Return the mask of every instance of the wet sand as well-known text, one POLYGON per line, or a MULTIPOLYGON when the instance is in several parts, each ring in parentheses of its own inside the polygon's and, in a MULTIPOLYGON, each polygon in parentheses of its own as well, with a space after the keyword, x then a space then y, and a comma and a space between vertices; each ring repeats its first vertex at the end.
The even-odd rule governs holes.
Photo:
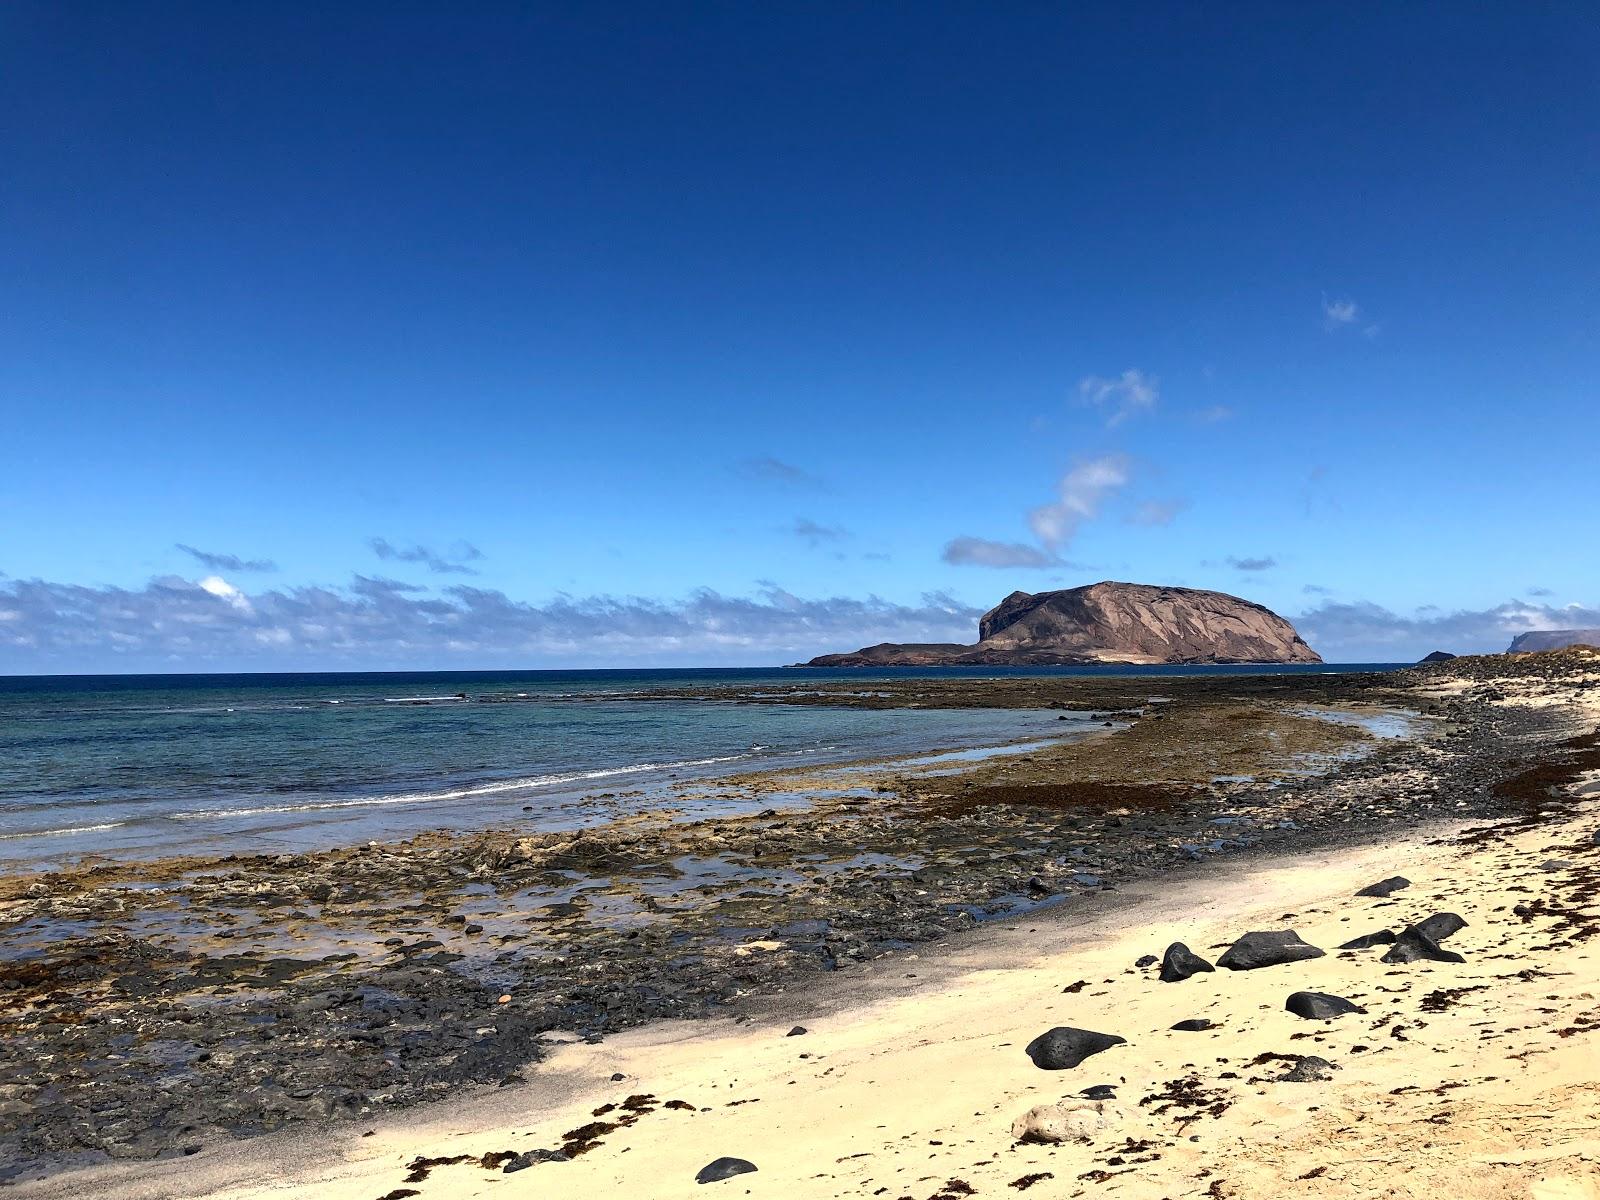
MULTIPOLYGON (((1021 1021, 1036 954, 1084 954, 1080 996, 1136 979, 1117 947, 1155 941, 1172 897, 1218 924, 1176 933, 1204 954, 1230 921, 1258 920, 1259 856, 1296 851, 1308 893, 1294 904, 1334 921, 1335 862, 1376 871, 1383 853, 1400 856, 1421 891, 1416 823, 1466 813, 1535 814, 1518 836, 1565 838, 1542 797, 1573 751, 1558 744, 1597 718, 1586 706, 1593 666, 1567 655, 1503 680, 1469 664, 1322 701, 1370 723, 1406 703, 1425 714, 1408 739, 1376 740, 1359 724, 1306 715, 1304 693, 1282 698, 1181 695, 1118 717, 1102 738, 967 761, 873 764, 850 770, 720 781, 748 797, 823 791, 815 807, 720 820, 641 820, 578 837, 481 835, 267 860, 172 864, 141 876, 89 872, 12 883, 8 932, 76 920, 83 930, 6 974, 9 998, 0 1118, 22 1134, 11 1163, 23 1176, 72 1180, 79 1194, 177 1195, 164 1165, 94 1167, 95 1157, 182 1156, 185 1185, 200 1188, 200 1168, 255 1171, 252 1188, 308 1169, 321 1196, 532 1184, 535 1177, 458 1164, 411 1184, 391 1177, 396 1142, 470 1127, 517 1141, 470 1151, 560 1149, 584 1123, 621 1125, 573 1161, 532 1166, 541 1195, 604 1191, 618 1169, 630 1195, 675 1195, 671 1153, 700 1150, 677 1125, 749 1137, 779 1096, 732 1107, 704 1091, 731 1062, 766 1063, 755 1030, 655 1018, 763 1013, 763 994, 789 989, 782 1004, 856 1008, 843 1043, 810 1049, 823 1026, 775 1050, 767 1068, 794 1097, 844 1084, 803 1054, 888 1056, 925 1022, 967 1025, 981 1041, 1022 1031, 981 1025, 1014 1006, 1021 1021), (585 1076, 633 1047, 678 1046, 676 1065, 640 1062, 585 1076), (363 1156, 348 1193, 330 1190, 350 1153, 363 1156), (899 1002, 876 1044, 849 1040, 899 1002), (622 1115, 562 1123, 609 1103, 622 1115), (980 959, 985 987, 956 983, 980 959), (395 1104, 442 1101, 397 1120, 395 1104), (297 1165, 270 1130, 289 1127, 297 1165), (268 1134, 235 1146, 229 1131, 268 1134)), ((718 1186, 774 1195, 853 1194, 863 1178, 828 1192, 825 1148, 873 1136, 821 1109, 768 1123, 760 1172, 718 1186), (810 1162, 803 1178, 784 1165, 789 1152, 810 1162)), ((1022 1091, 962 1085, 949 1098, 973 1115, 961 1139, 941 1124, 915 1153, 940 1164, 960 1145, 970 1187, 1005 1148, 973 1135, 1041 1085, 1024 1057, 1022 1091)), ((915 1177, 899 1152, 900 1174, 875 1174, 862 1194, 931 1196, 948 1180, 915 1177)), ((1126 990, 1097 997, 1096 1027, 1151 1043, 1105 1023, 1138 998, 1126 990)), ((1482 843, 1466 843, 1457 874, 1490 862, 1482 843)), ((842 1111, 904 1104, 891 1097, 852 1096, 842 1111)), ((1551 888, 1582 884, 1552 872, 1551 888)))

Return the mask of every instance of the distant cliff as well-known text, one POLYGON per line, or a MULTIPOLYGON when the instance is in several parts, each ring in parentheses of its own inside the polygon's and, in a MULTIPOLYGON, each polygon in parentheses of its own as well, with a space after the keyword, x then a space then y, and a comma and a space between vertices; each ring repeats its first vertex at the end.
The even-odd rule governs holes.
POLYGON ((822 655, 806 665, 839 666, 1001 664, 1317 663, 1322 661, 1287 621, 1260 605, 1220 592, 1113 582, 1104 582, 1072 589, 1035 594, 1014 592, 980 619, 978 644, 880 644, 851 653, 822 655))
POLYGON ((1516 635, 1506 653, 1536 652, 1563 648, 1576 645, 1587 645, 1600 648, 1600 629, 1591 628, 1585 629, 1534 631, 1516 635))

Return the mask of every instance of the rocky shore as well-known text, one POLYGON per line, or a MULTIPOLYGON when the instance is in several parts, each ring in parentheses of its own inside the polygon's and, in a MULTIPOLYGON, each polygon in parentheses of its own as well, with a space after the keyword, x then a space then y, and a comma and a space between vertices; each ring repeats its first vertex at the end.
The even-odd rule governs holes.
POLYGON ((1515 658, 1463 659, 1392 675, 911 681, 852 695, 848 687, 707 696, 750 703, 957 704, 1093 712, 1105 722, 1102 737, 978 758, 956 756, 685 785, 684 801, 773 799, 755 815, 682 821, 667 812, 577 834, 437 836, 301 856, 173 860, 0 879, 0 1172, 19 1182, 106 1160, 193 1156, 237 1136, 339 1119, 369 1124, 386 1110, 459 1095, 465 1084, 524 1089, 554 1045, 600 1039, 656 1019, 734 1012, 757 997, 1005 918, 1093 903, 1110 891, 1221 859, 1366 842, 1435 818, 1511 818, 1537 827, 1561 788, 1592 768, 1594 656, 1578 651, 1515 658))

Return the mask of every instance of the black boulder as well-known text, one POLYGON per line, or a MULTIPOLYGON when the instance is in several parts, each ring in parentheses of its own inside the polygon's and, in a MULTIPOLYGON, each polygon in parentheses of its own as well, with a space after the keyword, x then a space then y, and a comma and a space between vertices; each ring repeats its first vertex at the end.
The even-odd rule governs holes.
POLYGON ((1284 1007, 1290 1012, 1305 1019, 1325 1020, 1351 1013, 1365 1014, 1367 1010, 1341 997, 1324 993, 1302 991, 1291 994, 1284 1007))
POLYGON ((1314 1055, 1303 1056, 1285 1075, 1279 1078, 1281 1082, 1305 1083, 1326 1081, 1331 1078, 1332 1072, 1335 1068, 1333 1064, 1324 1058, 1314 1055))
POLYGON ((701 1169, 695 1177, 697 1183, 704 1184, 724 1180, 742 1174, 755 1172, 759 1169, 752 1163, 746 1160, 730 1157, 720 1157, 701 1169))
POLYGON ((1418 926, 1411 926, 1402 931, 1391 948, 1379 961, 1386 964, 1401 964, 1421 960, 1461 963, 1465 962, 1464 957, 1457 953, 1441 948, 1436 941, 1428 936, 1418 926))
POLYGON ((1068 1027, 1056 1027, 1037 1037, 1025 1047, 1025 1052, 1038 1068, 1048 1070, 1060 1070, 1075 1067, 1087 1058, 1119 1044, 1125 1044, 1126 1039, 1119 1036, 1068 1027))
POLYGON ((1469 924, 1456 913, 1441 913, 1433 915, 1418 923, 1413 927, 1435 942, 1442 942, 1469 924))
POLYGON ((1340 945, 1338 948, 1342 950, 1357 950, 1370 949, 1379 945, 1395 943, 1397 935, 1393 931, 1386 929, 1382 929, 1369 934, 1358 937, 1340 945))
POLYGON ((1250 932, 1240 938, 1222 954, 1217 965, 1233 970, 1249 970, 1325 956, 1324 951, 1305 942, 1293 930, 1250 932))
POLYGON ((1165 982, 1174 982, 1181 981, 1201 972, 1211 972, 1215 970, 1212 964, 1192 951, 1183 942, 1175 942, 1168 947, 1163 957, 1160 975, 1160 979, 1165 982))
POLYGON ((1410 881, 1402 876, 1397 875, 1385 879, 1361 889, 1355 895, 1359 897, 1371 897, 1382 898, 1387 897, 1398 891, 1411 886, 1410 881))

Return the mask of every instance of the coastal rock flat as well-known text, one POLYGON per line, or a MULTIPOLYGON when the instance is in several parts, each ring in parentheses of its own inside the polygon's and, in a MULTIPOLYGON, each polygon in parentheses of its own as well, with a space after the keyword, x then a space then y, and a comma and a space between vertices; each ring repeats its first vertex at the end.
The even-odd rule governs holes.
POLYGON ((1078 588, 1035 594, 1014 591, 980 619, 978 644, 971 646, 940 644, 882 644, 846 654, 831 654, 812 659, 809 666, 853 666, 970 664, 1179 663, 1318 663, 1322 661, 1286 620, 1261 605, 1220 592, 1107 581, 1078 588))

